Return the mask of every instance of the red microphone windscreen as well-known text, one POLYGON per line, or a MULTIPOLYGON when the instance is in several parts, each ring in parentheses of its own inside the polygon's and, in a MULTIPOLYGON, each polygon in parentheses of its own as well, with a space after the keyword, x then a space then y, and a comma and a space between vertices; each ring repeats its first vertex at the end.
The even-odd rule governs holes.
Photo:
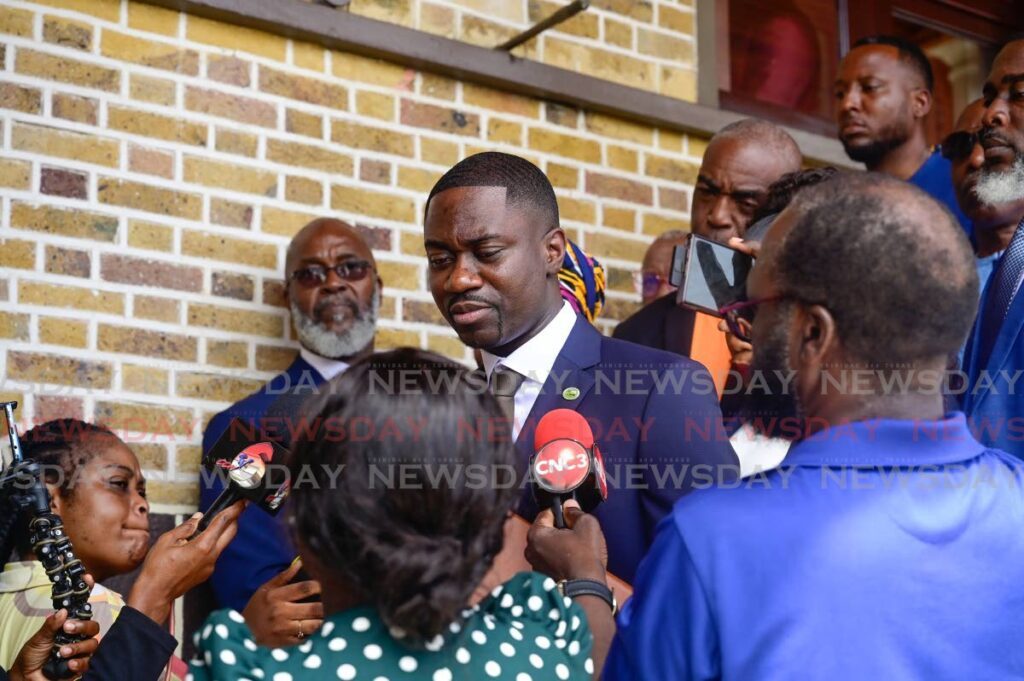
POLYGON ((571 409, 561 408, 547 412, 539 421, 535 431, 534 446, 535 452, 551 441, 558 439, 570 439, 578 441, 586 448, 591 448, 594 444, 594 438, 592 430, 584 417, 571 409))

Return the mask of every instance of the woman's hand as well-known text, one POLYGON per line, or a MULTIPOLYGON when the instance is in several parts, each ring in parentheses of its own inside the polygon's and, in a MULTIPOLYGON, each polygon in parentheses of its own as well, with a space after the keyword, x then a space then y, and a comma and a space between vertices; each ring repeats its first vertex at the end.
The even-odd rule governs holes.
POLYGON ((99 634, 99 624, 94 621, 68 620, 68 613, 64 608, 48 617, 38 632, 24 644, 9 673, 10 681, 48 681, 42 671, 52 652, 55 636, 62 628, 66 633, 86 636, 85 640, 62 646, 59 652, 62 658, 68 661, 68 667, 77 676, 84 675, 89 665, 89 659, 95 652, 99 643, 95 637, 99 634))
POLYGON ((603 533, 596 518, 583 512, 573 499, 564 503, 563 512, 567 527, 563 529, 555 528, 553 511, 546 509, 538 514, 527 536, 526 558, 536 570, 557 580, 568 579, 590 579, 606 584, 607 547, 603 533))
POLYGON ((168 617, 174 600, 211 576, 217 558, 234 537, 237 530, 237 520, 244 507, 244 502, 238 502, 217 515, 208 527, 196 539, 188 540, 196 531, 202 514, 197 513, 184 523, 161 536, 150 550, 142 569, 127 599, 127 604, 159 624, 163 623, 168 617))
POLYGON ((261 586, 251 598, 242 614, 258 645, 270 647, 282 647, 296 644, 319 629, 323 621, 324 612, 322 602, 303 603, 297 602, 321 594, 321 586, 318 581, 311 580, 290 584, 303 565, 298 559, 288 568, 261 586))

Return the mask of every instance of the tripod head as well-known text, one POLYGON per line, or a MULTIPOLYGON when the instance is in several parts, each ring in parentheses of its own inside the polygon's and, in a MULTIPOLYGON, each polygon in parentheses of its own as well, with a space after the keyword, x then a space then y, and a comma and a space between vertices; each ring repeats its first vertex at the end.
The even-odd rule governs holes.
MULTIPOLYGON (((12 461, 8 467, 0 470, 0 494, 11 498, 19 512, 15 512, 0 529, 0 546, 9 545, 6 539, 14 524, 28 512, 30 540, 36 557, 43 565, 52 583, 51 597, 54 609, 67 609, 70 619, 87 620, 92 619, 92 610, 89 601, 90 589, 85 580, 85 568, 74 553, 71 543, 64 530, 61 518, 50 511, 50 498, 40 465, 36 462, 24 459, 14 417, 18 402, 2 402, 12 453, 12 461)), ((61 630, 55 636, 53 652, 43 671, 47 678, 57 680, 75 676, 58 653, 61 646, 82 640, 81 636, 68 634, 61 630)), ((0 562, 6 562, 8 555, 0 556, 0 562)))

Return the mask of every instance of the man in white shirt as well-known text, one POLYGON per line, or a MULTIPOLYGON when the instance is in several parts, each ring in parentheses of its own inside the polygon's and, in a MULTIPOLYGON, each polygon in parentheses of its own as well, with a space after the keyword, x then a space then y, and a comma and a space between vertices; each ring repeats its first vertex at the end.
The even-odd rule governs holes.
MULTIPOLYGON (((596 510, 609 545, 609 571, 629 582, 654 535, 655 526, 676 499, 690 489, 736 475, 737 462, 723 429, 713 380, 703 366, 679 356, 602 336, 584 317, 578 317, 560 296, 557 274, 564 257, 566 238, 560 227, 556 199, 549 181, 535 165, 510 154, 486 152, 464 159, 437 182, 428 199, 425 214, 425 245, 428 261, 428 283, 440 311, 466 345, 480 350, 491 390, 510 418, 523 472, 532 453, 536 422, 553 408, 571 408, 588 418, 609 475, 609 499, 596 510)), ((527 492, 520 505, 519 512, 529 520, 538 512, 527 492)))
MULTIPOLYGON (((318 386, 343 372, 351 363, 372 353, 382 285, 371 249, 357 230, 341 220, 322 218, 305 225, 294 237, 287 252, 285 272, 286 290, 293 323, 301 346, 297 357, 289 367, 257 391, 212 418, 204 434, 203 449, 208 452, 235 418, 252 423, 287 447, 301 430, 301 403, 318 392, 318 386)), ((253 506, 241 515, 237 537, 219 559, 211 581, 219 605, 242 611, 256 589, 288 567, 297 555, 280 520, 253 506)), ((201 474, 201 509, 208 508, 224 488, 220 481, 201 474)))

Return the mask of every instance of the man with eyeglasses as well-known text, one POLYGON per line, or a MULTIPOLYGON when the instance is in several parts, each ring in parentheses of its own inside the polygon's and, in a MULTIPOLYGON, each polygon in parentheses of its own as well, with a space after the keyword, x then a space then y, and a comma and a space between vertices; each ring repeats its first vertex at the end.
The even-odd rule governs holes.
POLYGON ((918 46, 900 37, 877 35, 860 39, 840 62, 834 85, 838 136, 847 154, 852 160, 863 163, 868 171, 882 172, 915 185, 946 206, 958 219, 965 232, 971 234, 970 222, 958 207, 951 177, 950 162, 937 150, 929 147, 925 124, 933 102, 934 75, 927 57, 918 46))
POLYGON ((964 408, 981 441, 1024 458, 1024 388, 1019 380, 1024 370, 1024 294, 1020 292, 1024 271, 1024 157, 1024 39, 1015 39, 1004 46, 996 56, 983 89, 982 103, 984 107, 978 139, 983 154, 972 154, 974 172, 971 192, 977 200, 978 210, 990 214, 1002 213, 1001 222, 1006 233, 1016 217, 1011 239, 989 278, 980 302, 978 316, 964 355, 964 368, 969 376, 968 389, 963 396, 964 408))
MULTIPOLYGON (((725 244, 733 237, 743 237, 759 208, 767 199, 769 187, 783 176, 800 170, 802 158, 799 148, 790 135, 774 124, 754 119, 744 119, 725 126, 710 139, 699 169, 691 203, 691 233, 725 244)), ((655 300, 649 302, 645 291, 644 307, 615 327, 614 337, 689 357, 705 365, 711 373, 719 392, 723 390, 730 367, 730 357, 724 334, 719 330, 717 318, 676 306, 674 289, 666 286, 655 300)), ((671 248, 666 248, 665 281, 671 264, 671 248)))
MULTIPOLYGON (((1016 653, 1024 620, 1024 480, 1018 459, 975 440, 962 413, 945 411, 941 383, 947 357, 965 338, 977 297, 977 278, 969 242, 949 213, 917 187, 878 173, 845 174, 801 192, 767 232, 757 264, 747 281, 748 305, 753 308, 754 365, 767 376, 789 377, 772 386, 791 401, 787 429, 795 443, 778 469, 736 485, 697 491, 676 503, 639 570, 633 595, 617 616, 617 630, 601 676, 604 681, 742 679, 894 680, 1024 679, 1024 657, 1016 653), (892 285, 909 271, 913 285, 892 285)), ((535 526, 528 551, 559 577, 571 578, 596 558, 595 524, 583 516, 568 530, 535 526)), ((611 615, 594 609, 592 629, 609 628, 611 615)))
POLYGON ((688 243, 689 233, 682 230, 671 230, 658 236, 651 244, 646 251, 642 262, 640 271, 634 273, 634 286, 642 301, 645 306, 664 296, 677 290, 669 281, 671 271, 673 252, 676 246, 684 246, 688 243))
MULTIPOLYGON (((204 432, 203 449, 208 452, 236 418, 252 424, 287 447, 304 430, 300 409, 303 402, 319 392, 320 385, 345 371, 349 364, 372 353, 382 287, 371 249, 357 229, 337 219, 323 218, 310 222, 295 235, 288 248, 285 265, 285 288, 293 325, 300 345, 298 354, 287 369, 267 382, 261 389, 214 416, 204 432)), ((248 508, 240 518, 238 536, 219 559, 211 581, 219 607, 230 607, 242 612, 257 589, 291 566, 296 554, 280 516, 273 517, 257 507, 248 508)), ((289 603, 293 623, 285 622, 288 635, 307 636, 319 625, 320 603, 289 603)), ((220 480, 201 474, 201 509, 207 508, 223 490, 220 480)), ((310 594, 293 589, 296 600, 310 594)))

